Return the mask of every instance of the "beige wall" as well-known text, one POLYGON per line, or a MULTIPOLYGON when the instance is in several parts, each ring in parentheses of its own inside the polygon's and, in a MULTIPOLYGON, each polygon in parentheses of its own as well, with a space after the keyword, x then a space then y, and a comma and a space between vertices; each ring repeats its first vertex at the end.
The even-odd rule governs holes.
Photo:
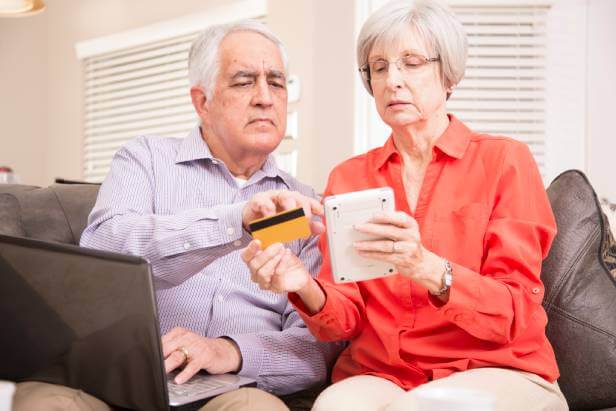
POLYGON ((47 49, 49 54, 47 83, 50 97, 46 107, 49 117, 47 139, 46 164, 43 172, 44 184, 48 184, 56 177, 82 179, 82 162, 81 158, 82 142, 82 75, 80 62, 76 58, 74 46, 77 42, 132 29, 201 11, 224 2, 224 0, 179 0, 169 1, 133 0, 48 0, 48 8, 45 12, 48 18, 47 49))
POLYGON ((19 19, 0 19, 0 164, 12 167, 21 178, 22 182, 37 184, 45 181, 45 170, 47 138, 47 103, 48 99, 47 78, 47 50, 44 41, 47 30, 47 18, 43 15, 36 15, 26 20, 19 19))
POLYGON ((330 170, 333 166, 352 155, 354 122, 353 101, 355 67, 354 62, 354 0, 338 0, 334 1, 320 0, 306 1, 268 0, 268 24, 282 39, 289 51, 291 73, 299 75, 302 86, 300 102, 290 104, 289 109, 299 111, 299 159, 298 178, 311 185, 319 192, 323 190, 330 170))
POLYGON ((587 114, 588 151, 587 159, 588 175, 598 194, 608 198, 611 202, 616 203, 616 133, 613 127, 614 111, 616 92, 616 26, 613 21, 616 14, 616 0, 591 0, 589 4, 588 17, 588 84, 587 97, 588 101, 587 114))
MULTIPOLYGON (((128 0, 47 0, 48 9, 42 14, 23 19, 0 19, 0 163, 14 167, 25 183, 44 185, 52 182, 55 177, 81 179, 82 119, 82 91, 81 66, 75 55, 74 46, 77 42, 158 23, 224 4, 229 0, 176 0, 172 1, 128 0)), ((290 109, 299 111, 299 178, 322 191, 331 167, 352 154, 354 129, 354 83, 356 74, 354 62, 354 32, 355 0, 268 0, 268 23, 288 46, 292 73, 299 75, 302 86, 300 102, 290 104, 290 109)), ((611 99, 616 93, 616 49, 611 42, 616 36, 616 30, 608 18, 616 13, 616 2, 609 0, 589 0, 587 123, 587 171, 598 191, 616 201, 616 186, 611 177, 616 171, 612 158, 616 148, 616 139, 611 135, 610 118, 611 99)))
MULTIPOLYGON (((47 185, 57 177, 82 179, 82 75, 80 62, 76 58, 74 46, 77 42, 145 26, 202 11, 229 2, 224 0, 182 0, 152 2, 148 0, 47 0, 48 9, 37 17, 0 21, 0 39, 12 39, 10 43, 0 40, 0 54, 3 60, 24 61, 18 66, 11 66, 9 72, 0 77, 1 103, 12 107, 2 110, 2 142, 19 131, 20 138, 17 142, 11 137, 11 151, 0 151, 0 163, 13 165, 26 183, 47 185), (9 96, 19 96, 19 104, 11 103, 9 96), (35 112, 24 101, 36 101, 35 112)), ((299 178, 322 191, 330 168, 352 153, 353 131, 353 0, 326 1, 268 0, 268 23, 282 39, 289 51, 292 73, 299 76, 302 86, 300 101, 290 104, 290 109, 299 111, 299 178)))

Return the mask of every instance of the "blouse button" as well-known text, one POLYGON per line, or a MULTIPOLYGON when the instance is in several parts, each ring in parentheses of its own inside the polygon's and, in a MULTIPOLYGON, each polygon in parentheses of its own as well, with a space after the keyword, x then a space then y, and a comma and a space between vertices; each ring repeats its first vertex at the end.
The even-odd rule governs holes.
POLYGON ((532 291, 534 294, 538 294, 541 291, 539 287, 536 287, 532 289, 532 291))

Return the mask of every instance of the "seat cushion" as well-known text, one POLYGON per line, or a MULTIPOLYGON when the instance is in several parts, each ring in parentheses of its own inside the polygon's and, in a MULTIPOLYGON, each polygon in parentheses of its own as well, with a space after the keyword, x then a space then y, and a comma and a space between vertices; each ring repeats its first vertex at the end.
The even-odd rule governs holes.
POLYGON ((21 208, 16 197, 8 193, 0 193, 0 234, 15 236, 25 236, 25 232, 22 225, 21 218, 21 208))
POLYGON ((54 193, 62 208, 72 234, 73 242, 79 244, 81 235, 87 224, 88 216, 95 204, 100 186, 99 184, 74 184, 54 184, 49 187, 54 193))
POLYGON ((548 256, 543 263, 542 278, 546 288, 544 304, 549 319, 546 332, 554 348, 561 374, 559 384, 572 409, 596 409, 616 407, 616 321, 616 258, 616 250, 607 221, 594 191, 584 174, 573 169, 562 174, 553 181, 547 191, 557 222, 558 232, 548 256))
MULTIPOLYGON (((17 213, 21 219, 22 231, 18 235, 49 241, 79 244, 81 234, 86 225, 88 216, 96 200, 99 186, 92 184, 56 184, 43 188, 25 185, 0 185, 0 195, 7 195, 17 200, 18 209, 17 213)), ((12 206, 4 207, 3 202, 0 206, 0 210, 13 210, 12 206)), ((1 221, 10 220, 8 216, 0 221, 0 233, 3 230, 1 221)), ((15 230, 14 221, 10 229, 15 230)), ((9 200, 4 200, 7 205, 9 200)))

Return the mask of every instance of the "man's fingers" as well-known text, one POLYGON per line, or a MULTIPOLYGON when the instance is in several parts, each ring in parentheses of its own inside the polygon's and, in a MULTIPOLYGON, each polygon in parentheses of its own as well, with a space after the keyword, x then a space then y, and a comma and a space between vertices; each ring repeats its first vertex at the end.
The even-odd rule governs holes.
POLYGON ((273 199, 277 195, 277 191, 271 191, 255 195, 251 201, 251 209, 254 215, 259 216, 265 217, 276 213, 276 205, 273 199))
POLYGON ((174 382, 177 384, 182 384, 186 382, 201 370, 200 366, 194 361, 189 361, 181 372, 175 377, 174 382))
POLYGON ((325 232, 325 227, 323 223, 319 221, 312 220, 311 219, 309 223, 310 225, 311 233, 314 235, 318 235, 324 232, 325 232))
POLYGON ((187 330, 181 327, 176 327, 170 331, 161 338, 163 349, 163 356, 165 357, 169 356, 172 352, 176 350, 178 346, 178 340, 187 334, 187 330))
POLYGON ((307 197, 309 201, 310 210, 313 215, 323 216, 324 214, 324 208, 322 204, 318 201, 315 199, 307 197))
POLYGON ((281 211, 291 210, 300 206, 302 204, 297 201, 294 192, 286 191, 281 191, 277 196, 277 202, 280 207, 281 211))
POLYGON ((183 353, 179 351, 175 350, 170 354, 172 355, 167 356, 164 362, 165 368, 166 373, 169 373, 182 365, 185 361, 185 357, 183 353))

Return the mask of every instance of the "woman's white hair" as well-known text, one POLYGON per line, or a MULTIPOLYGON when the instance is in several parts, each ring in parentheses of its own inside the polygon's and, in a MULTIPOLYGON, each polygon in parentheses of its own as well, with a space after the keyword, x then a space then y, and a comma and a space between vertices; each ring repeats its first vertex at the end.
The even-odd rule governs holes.
MULTIPOLYGON (((371 15, 364 24, 358 38, 357 51, 357 63, 360 68, 367 64, 370 53, 376 44, 386 44, 390 42, 399 40, 401 36, 410 29, 423 41, 431 55, 425 57, 440 57, 440 63, 441 77, 446 88, 455 86, 464 76, 467 54, 467 38, 461 23, 448 7, 435 0, 393 0, 384 5, 371 15)), ((372 96, 372 87, 368 80, 362 75, 363 84, 372 96)))
POLYGON ((226 36, 232 33, 245 31, 257 33, 272 41, 278 48, 285 68, 285 74, 288 74, 288 60, 286 51, 283 44, 277 36, 273 34, 265 24, 256 20, 240 20, 242 21, 224 24, 213 25, 204 30, 192 43, 189 54, 188 69, 189 81, 191 86, 203 86, 209 100, 212 96, 215 82, 217 78, 219 69, 219 51, 220 45, 226 36))

